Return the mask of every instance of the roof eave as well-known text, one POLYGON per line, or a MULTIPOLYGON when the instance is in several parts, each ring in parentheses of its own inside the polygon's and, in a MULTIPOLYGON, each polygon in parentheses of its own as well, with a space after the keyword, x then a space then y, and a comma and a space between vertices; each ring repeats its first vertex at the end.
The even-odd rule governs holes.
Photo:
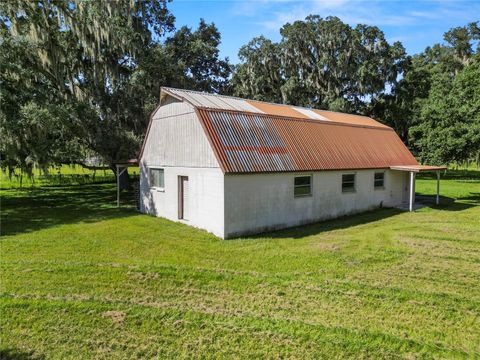
POLYGON ((392 170, 403 171, 419 173, 422 172, 430 172, 447 170, 447 166, 440 166, 420 165, 399 165, 397 166, 390 166, 391 171, 392 170))

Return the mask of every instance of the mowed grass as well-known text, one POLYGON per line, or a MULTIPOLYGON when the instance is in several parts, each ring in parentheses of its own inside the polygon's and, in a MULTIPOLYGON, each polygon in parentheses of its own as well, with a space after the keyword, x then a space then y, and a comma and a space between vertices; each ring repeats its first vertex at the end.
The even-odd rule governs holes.
POLYGON ((95 172, 77 165, 63 165, 58 167, 50 167, 46 173, 37 168, 33 169, 31 177, 21 173, 20 169, 16 169, 12 174, 5 170, 0 170, 0 190, 5 189, 26 188, 37 187, 66 185, 90 183, 95 182, 115 182, 115 176, 111 170, 103 170, 95 172))
MULTIPOLYGON (((110 170, 98 170, 96 171, 85 168, 79 165, 63 165, 56 167, 51 167, 45 172, 37 168, 33 169, 31 178, 27 174, 22 174, 20 170, 16 169, 12 174, 5 170, 0 169, 0 190, 4 189, 27 188, 33 188, 52 186, 59 186, 80 185, 96 183, 114 183, 116 180, 114 173, 110 170)), ((129 167, 129 174, 136 176, 139 172, 139 167, 129 167)))
MULTIPOLYGON (((115 189, 110 184, 2 192, 1 285, 1 345, 0 358, 42 359, 115 358, 357 358, 480 358, 480 179, 454 179, 442 181, 442 194, 457 201, 409 213, 393 209, 384 209, 345 218, 245 239, 223 241, 203 231, 165 220, 139 214, 130 208, 115 209, 115 189)), ((437 182, 426 178, 417 180, 417 191, 424 194, 434 194, 437 182)))

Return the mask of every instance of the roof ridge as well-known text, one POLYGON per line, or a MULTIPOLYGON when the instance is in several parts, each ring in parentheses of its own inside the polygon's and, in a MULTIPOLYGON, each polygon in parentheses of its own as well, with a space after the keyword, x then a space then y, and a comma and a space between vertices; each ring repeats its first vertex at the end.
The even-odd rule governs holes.
MULTIPOLYGON (((314 110, 328 112, 340 114, 347 115, 362 117, 374 120, 375 121, 379 122, 379 121, 369 116, 365 115, 355 114, 347 113, 336 111, 331 110, 317 109, 311 109, 314 110)), ((385 125, 385 124, 380 123, 380 124, 385 125)))
MULTIPOLYGON (((292 105, 281 103, 271 102, 260 100, 251 99, 234 96, 220 94, 212 93, 201 91, 186 89, 182 89, 171 87, 162 86, 161 89, 172 90, 187 92, 202 95, 210 96, 227 98, 245 101, 257 102, 266 104, 270 104, 292 108, 297 108, 304 109, 312 111, 316 110, 319 111, 323 111, 346 115, 355 116, 366 118, 379 122, 379 121, 368 116, 364 115, 354 114, 335 111, 315 108, 311 107, 307 107, 296 105, 292 105)), ((385 124, 379 123, 383 125, 385 124)))
POLYGON ((225 109, 211 108, 203 106, 196 106, 197 109, 209 112, 218 112, 239 113, 249 115, 267 117, 279 118, 283 120, 299 121, 308 122, 319 124, 334 125, 352 127, 359 128, 380 129, 378 130, 394 131, 391 127, 385 126, 365 125, 348 123, 331 120, 310 119, 308 118, 299 117, 280 115, 276 115, 265 113, 250 112, 243 110, 233 110, 225 109))
POLYGON ((203 95, 211 96, 228 98, 240 100, 245 101, 250 100, 248 99, 235 96, 226 95, 214 93, 209 93, 209 92, 186 89, 183 89, 171 87, 162 86, 161 89, 172 90, 193 93, 203 95))

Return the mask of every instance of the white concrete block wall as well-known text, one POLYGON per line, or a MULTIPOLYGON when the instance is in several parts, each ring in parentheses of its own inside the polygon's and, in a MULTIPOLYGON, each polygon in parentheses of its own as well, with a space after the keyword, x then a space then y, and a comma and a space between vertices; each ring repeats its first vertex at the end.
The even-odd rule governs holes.
POLYGON ((337 217, 380 207, 380 203, 386 207, 400 205, 404 191, 403 186, 403 173, 385 170, 385 189, 374 189, 374 176, 375 170, 357 170, 355 171, 331 171, 296 173, 226 175, 224 184, 225 192, 225 237, 232 237, 246 234, 289 227, 337 217), (312 196, 302 197, 294 197, 294 177, 303 174, 312 174, 312 196), (342 176, 346 173, 356 173, 356 191, 351 193, 342 193, 342 176))
POLYGON ((142 164, 140 183, 141 211, 159 217, 163 217, 173 221, 177 221, 206 230, 220 237, 224 238, 224 177, 222 171, 218 168, 176 167, 162 166, 162 164, 150 164, 154 167, 162 167, 164 171, 165 186, 163 192, 149 187, 148 170, 146 164, 142 164), (183 220, 178 219, 178 214, 179 202, 178 197, 179 191, 178 176, 188 176, 189 180, 189 220, 183 220))

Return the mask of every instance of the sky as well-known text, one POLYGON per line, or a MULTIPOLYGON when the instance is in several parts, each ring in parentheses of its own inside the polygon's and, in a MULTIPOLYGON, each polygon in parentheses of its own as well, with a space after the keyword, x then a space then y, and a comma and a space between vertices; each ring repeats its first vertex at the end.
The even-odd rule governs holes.
POLYGON ((239 62, 237 54, 240 47, 255 37, 262 35, 274 41, 279 41, 281 37, 279 31, 283 24, 300 20, 311 14, 320 15, 321 17, 336 16, 352 26, 360 23, 379 27, 385 34, 388 42, 401 41, 409 54, 419 53, 429 46, 443 41, 443 34, 451 28, 465 25, 470 22, 480 20, 480 0, 461 0, 397 1, 385 0, 381 1, 351 0, 310 0, 306 1, 278 0, 174 0, 168 6, 176 18, 176 28, 186 25, 192 28, 196 28, 201 17, 209 23, 214 22, 223 37, 220 52, 221 57, 228 57, 234 64, 239 62))

